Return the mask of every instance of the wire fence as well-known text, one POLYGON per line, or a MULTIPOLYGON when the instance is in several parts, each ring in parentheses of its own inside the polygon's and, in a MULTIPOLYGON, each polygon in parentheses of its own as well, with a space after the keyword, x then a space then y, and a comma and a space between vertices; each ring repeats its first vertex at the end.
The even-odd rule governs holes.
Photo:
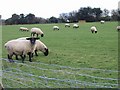
POLYGON ((2 70, 3 78, 2 76, 3 80, 4 87, 9 88, 40 88, 38 87, 43 88, 90 88, 117 88, 118 86, 118 80, 117 76, 119 71, 115 70, 110 70, 91 68, 75 68, 67 66, 65 66, 54 64, 49 64, 38 62, 34 62, 30 63, 30 62, 25 63, 21 63, 18 61, 16 59, 14 63, 9 63, 8 60, 9 59, 1 58, 3 59, 0 59, 4 61, 2 62, 6 64, 3 67, 3 72, 2 70), (12 64, 13 67, 10 67, 11 65, 12 64))

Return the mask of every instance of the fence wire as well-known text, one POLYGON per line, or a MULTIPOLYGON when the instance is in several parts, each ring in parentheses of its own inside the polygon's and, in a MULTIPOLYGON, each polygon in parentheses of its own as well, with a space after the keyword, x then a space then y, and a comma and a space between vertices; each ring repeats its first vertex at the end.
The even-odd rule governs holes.
POLYGON ((14 65, 14 67, 9 67, 10 64, 12 64, 8 62, 8 59, 1 58, 3 59, 0 60, 3 60, 6 65, 7 66, 3 66, 3 79, 4 87, 9 88, 22 88, 20 87, 27 88, 47 88, 62 88, 60 87, 66 88, 72 87, 70 88, 84 88, 88 87, 93 88, 117 88, 118 86, 118 81, 117 77, 114 77, 113 76, 118 74, 119 71, 115 70, 108 70, 92 68, 76 68, 65 66, 63 66, 55 64, 49 64, 38 62, 40 63, 36 62, 28 63, 30 62, 24 63, 20 63, 19 61, 15 60, 14 65), (106 74, 105 75, 105 76, 100 76, 97 74, 95 75, 87 72, 98 72, 106 74), (106 77, 110 74, 113 75, 112 77, 106 77), (83 72, 84 71, 86 72, 83 72))

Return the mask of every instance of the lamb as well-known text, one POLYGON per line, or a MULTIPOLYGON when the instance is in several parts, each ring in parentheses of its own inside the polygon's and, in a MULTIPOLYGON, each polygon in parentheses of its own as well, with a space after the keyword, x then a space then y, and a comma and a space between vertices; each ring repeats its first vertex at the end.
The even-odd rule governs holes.
POLYGON ((102 25, 103 24, 106 22, 102 20, 100 21, 102 25))
POLYGON ((59 30, 59 27, 57 26, 53 26, 53 30, 59 30))
POLYGON ((79 25, 75 24, 74 23, 73 28, 79 28, 79 25))
MULTIPOLYGON (((35 47, 34 51, 36 56, 38 56, 37 52, 39 51, 43 52, 45 56, 47 56, 49 52, 47 47, 44 43, 39 40, 36 40, 35 47)), ((29 37, 22 37, 17 39, 18 40, 24 40, 29 37)), ((33 55, 32 54, 32 56, 33 56, 33 55)))
POLYGON ((117 31, 120 31, 120 26, 118 26, 116 27, 117 31))
POLYGON ((11 40, 6 43, 4 44, 6 45, 4 45, 8 53, 8 57, 9 61, 12 61, 13 62, 12 56, 14 55, 18 56, 16 55, 20 55, 22 59, 23 64, 24 63, 24 59, 25 59, 27 53, 29 56, 29 61, 32 62, 31 58, 32 56, 33 50, 34 52, 35 44, 36 40, 40 38, 36 38, 32 37, 33 38, 26 38, 26 40, 16 40, 18 39, 11 40))
POLYGON ((37 35, 41 35, 42 38, 44 35, 44 34, 40 28, 32 28, 31 31, 31 36, 35 36, 36 33, 37 37, 39 36, 37 35))
POLYGON ((29 29, 24 27, 20 27, 20 30, 23 31, 29 31, 29 29))
POLYGON ((92 33, 95 33, 93 32, 97 33, 97 31, 96 26, 93 26, 90 28, 92 33))
POLYGON ((70 27, 70 24, 66 23, 65 26, 66 27, 70 27))

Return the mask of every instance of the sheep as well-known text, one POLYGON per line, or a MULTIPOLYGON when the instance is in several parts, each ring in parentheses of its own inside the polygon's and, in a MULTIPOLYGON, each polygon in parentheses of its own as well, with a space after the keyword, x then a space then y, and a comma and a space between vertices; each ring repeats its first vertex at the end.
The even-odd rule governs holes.
POLYGON ((120 31, 120 26, 118 26, 116 27, 117 31, 120 31))
POLYGON ((49 52, 47 47, 44 43, 39 40, 36 40, 35 51, 35 55, 38 56, 37 51, 39 51, 43 52, 45 56, 47 56, 49 52))
POLYGON ((75 24, 74 23, 73 28, 79 28, 79 25, 75 24))
MULTIPOLYGON (((39 40, 36 40, 35 47, 34 51, 36 56, 38 56, 37 51, 39 51, 43 52, 45 56, 47 56, 49 52, 47 47, 44 43, 39 40)), ((24 40, 29 37, 22 37, 17 39, 18 40, 24 40)), ((32 54, 32 56, 33 56, 33 55, 32 54)))
POLYGON ((37 37, 39 36, 37 35, 41 35, 42 38, 44 35, 44 34, 40 28, 35 28, 35 27, 31 29, 31 36, 35 36, 36 33, 37 37))
POLYGON ((23 31, 29 31, 29 29, 24 27, 20 27, 20 30, 23 31))
POLYGON ((90 29, 93 34, 94 32, 97 33, 97 31, 96 26, 92 26, 90 29))
POLYGON ((66 23, 65 26, 66 27, 70 27, 70 24, 66 23))
POLYGON ((6 43, 4 44, 6 45, 4 45, 8 53, 8 57, 9 61, 12 61, 13 62, 12 56, 14 55, 18 56, 16 55, 20 55, 22 59, 23 64, 24 63, 24 59, 25 59, 27 53, 29 56, 29 61, 32 62, 31 58, 32 56, 33 50, 34 52, 35 44, 36 40, 40 38, 36 38, 32 37, 33 38, 26 38, 26 40, 16 40, 18 39, 11 40, 6 43))
POLYGON ((59 27, 57 26, 53 26, 53 30, 59 30, 59 27))
POLYGON ((106 22, 102 20, 101 19, 100 23, 103 24, 106 22))

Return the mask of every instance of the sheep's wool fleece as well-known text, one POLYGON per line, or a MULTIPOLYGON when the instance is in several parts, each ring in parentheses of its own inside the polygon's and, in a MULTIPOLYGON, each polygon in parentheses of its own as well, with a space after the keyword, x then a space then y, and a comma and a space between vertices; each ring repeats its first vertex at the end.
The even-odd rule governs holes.
POLYGON ((7 49, 8 53, 13 53, 13 52, 17 54, 18 55, 24 54, 24 55, 28 53, 29 52, 33 52, 34 48, 35 45, 31 45, 30 41, 28 40, 10 40, 12 41, 8 41, 5 45, 6 49, 7 49), (31 49, 31 47, 32 47, 32 48, 31 49))

